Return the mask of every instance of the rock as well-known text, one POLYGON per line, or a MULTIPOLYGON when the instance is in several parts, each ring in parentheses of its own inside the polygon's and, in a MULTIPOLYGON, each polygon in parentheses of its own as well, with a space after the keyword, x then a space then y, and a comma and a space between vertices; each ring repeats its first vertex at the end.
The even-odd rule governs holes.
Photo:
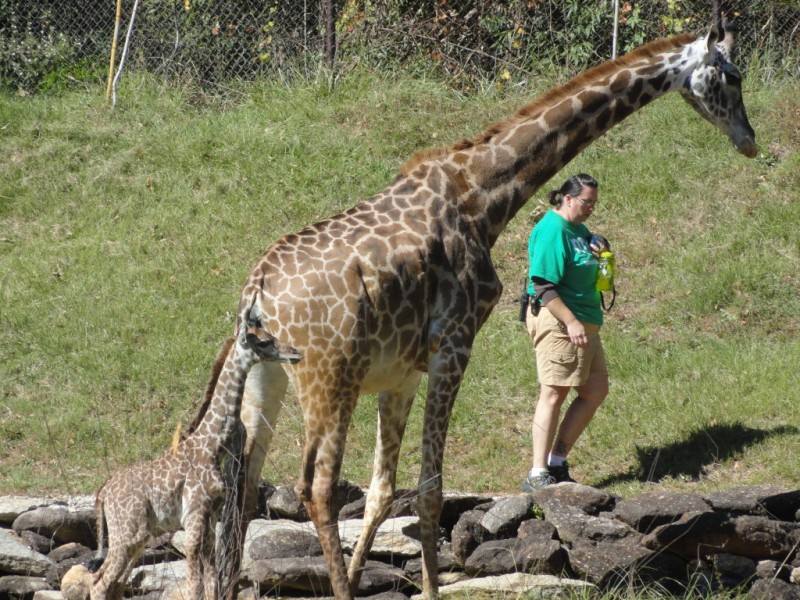
POLYGON ((76 565, 67 571, 61 580, 60 587, 65 600, 87 600, 92 586, 93 576, 84 565, 76 565))
MULTIPOLYGON (((443 587, 439 589, 440 596, 458 595, 460 597, 483 597, 482 592, 486 592, 492 596, 498 594, 502 595, 508 593, 518 595, 522 595, 526 598, 537 599, 541 598, 590 597, 594 586, 586 582, 549 575, 533 575, 521 573, 477 578, 467 580, 443 587)), ((410 600, 423 600, 422 594, 414 594, 410 600)))
POLYGON ((0 496, 0 524, 7 525, 11 525, 18 516, 33 509, 53 504, 55 500, 45 497, 39 497, 16 495, 11 496, 0 496))
POLYGON ((287 519, 278 519, 274 520, 260 519, 256 519, 251 521, 246 532, 243 550, 242 568, 248 568, 253 559, 250 556, 250 549, 254 541, 259 538, 265 536, 273 536, 282 535, 286 532, 291 532, 291 535, 298 537, 308 536, 310 538, 318 539, 314 525, 310 522, 306 522, 302 523, 287 519))
POLYGON ((793 521, 795 513, 800 509, 800 490, 790 490, 783 487, 768 485, 760 486, 742 486, 706 495, 705 499, 716 511, 732 512, 744 514, 762 515, 775 519, 785 521, 793 521))
POLYGON ((777 578, 789 582, 792 574, 792 567, 784 563, 773 560, 762 560, 757 562, 755 576, 760 579, 766 579, 777 578))
MULTIPOLYGON (((393 518, 403 516, 414 516, 414 507, 417 494, 416 490, 397 490, 394 495, 394 499, 388 511, 387 518, 393 518)), ((339 512, 339 520, 359 519, 363 518, 367 500, 366 496, 362 495, 361 497, 343 506, 339 512)))
POLYGON ((24 531, 19 532, 19 538, 25 542, 30 547, 37 552, 46 555, 53 551, 57 543, 52 539, 31 531, 24 530, 24 531))
POLYGON ((283 558, 317 556, 322 556, 322 548, 315 532, 305 530, 300 532, 296 529, 276 527, 264 535, 260 536, 253 540, 248 549, 248 554, 251 560, 262 560, 276 558, 283 558))
POLYGON ((390 590, 395 591, 403 589, 407 587, 409 582, 403 570, 382 562, 376 561, 368 560, 365 565, 358 588, 358 593, 362 595, 388 591, 390 590))
POLYGON ((450 533, 457 522, 466 511, 479 509, 483 512, 489 511, 495 502, 490 498, 469 494, 457 494, 449 493, 444 495, 442 508, 440 518, 440 526, 450 533))
POLYGON ((69 558, 57 563, 55 569, 48 572, 46 579, 51 588, 59 588, 59 583, 63 578, 67 572, 76 566, 81 565, 88 568, 94 557, 91 551, 71 558, 69 558))
POLYGON ((723 553, 719 553, 714 556, 713 561, 713 569, 715 578, 720 586, 730 589, 738 587, 755 577, 756 571, 756 562, 746 557, 723 553))
POLYGON ((338 516, 339 520, 346 520, 358 518, 363 518, 366 505, 366 497, 364 497, 347 504, 341 508, 338 516))
MULTIPOLYGON (((437 555, 437 566, 440 585, 448 578, 442 576, 452 574, 463 575, 460 565, 456 563, 455 559, 452 553, 448 548, 444 547, 437 555)), ((406 561, 403 565, 403 570, 408 578, 419 587, 422 587, 422 558, 413 558, 406 561)))
POLYGON ((555 526, 551 523, 547 521, 539 519, 530 519, 520 524, 517 533, 517 538, 527 544, 534 543, 544 543, 557 537, 557 532, 555 526))
MULTIPOLYGON (((279 518, 283 518, 298 521, 308 521, 309 517, 304 506, 295 493, 293 488, 279 486, 265 499, 265 504, 270 516, 274 515, 279 518)), ((343 480, 338 480, 332 502, 332 511, 337 515, 344 506, 364 497, 364 492, 357 486, 343 480)))
MULTIPOLYGON (((303 559, 291 558, 253 561, 249 569, 244 574, 245 578, 254 583, 259 584, 261 595, 284 592, 290 590, 310 592, 316 596, 331 594, 330 581, 326 565, 323 557, 308 557, 303 559)), ((409 583, 403 571, 387 564, 368 560, 364 567, 358 590, 359 595, 374 593, 391 589, 400 589, 409 583)))
POLYGON ((713 572, 710 565, 704 560, 700 559, 690 559, 687 564, 687 571, 688 577, 687 579, 686 590, 691 592, 691 597, 703 598, 711 596, 714 591, 714 579, 713 572))
POLYGON ((534 499, 528 495, 517 495, 498 500, 482 517, 480 524, 492 539, 514 535, 519 527, 524 520, 533 518, 532 508, 534 499))
POLYGON ((620 540, 604 540, 600 543, 582 539, 576 541, 568 551, 568 562, 573 572, 579 577, 595 584, 604 591, 610 591, 622 585, 624 590, 632 584, 637 587, 657 582, 668 588, 686 580, 686 561, 667 552, 653 552, 641 546, 634 535, 620 540))
POLYGON ((56 563, 64 562, 63 561, 93 554, 93 550, 82 544, 72 542, 61 545, 50 552, 47 556, 56 563))
POLYGON ((720 553, 736 554, 753 559, 780 559, 786 557, 800 542, 800 525, 770 520, 764 517, 746 515, 732 518, 723 513, 705 512, 684 515, 678 522, 656 528, 643 539, 643 544, 653 550, 668 550, 689 558, 720 553))
MULTIPOLYGON (((409 557, 419 556, 421 552, 421 545, 419 541, 419 526, 417 517, 400 517, 392 519, 388 519, 381 524, 376 533, 370 556, 382 556, 409 557)), ((346 521, 339 521, 338 526, 343 549, 348 552, 353 552, 363 526, 363 520, 354 519, 346 521)))
POLYGON ((485 512, 478 510, 468 510, 462 514, 460 519, 452 529, 451 538, 452 550, 456 563, 463 566, 470 555, 481 543, 488 540, 488 535, 484 528, 480 524, 485 512))
MULTIPOLYGON (((645 494, 627 502, 580 484, 560 484, 533 493, 491 498, 463 495, 444 499, 455 514, 442 515, 437 579, 444 593, 450 583, 479 587, 501 578, 521 583, 521 574, 532 571, 573 572, 608 592, 656 583, 669 594, 706 596, 753 584, 754 597, 789 597, 800 588, 787 582, 800 582, 800 523, 793 522, 798 493, 773 486, 735 489, 709 495, 704 499, 687 494, 645 494), (533 518, 532 503, 537 503, 545 519, 533 518)), ((90 529, 91 497, 45 506, 18 504, 12 524, 20 529, 18 534, 4 528, 0 541, 0 573, 22 576, 5 580, 0 600, 8 596, 46 600, 86 600, 91 578, 85 567, 92 556, 91 546, 81 539, 60 541, 35 532, 62 532, 82 521, 90 529), (67 594, 41 588, 62 586, 67 594)), ((256 519, 250 523, 245 540, 244 575, 259 584, 240 594, 240 600, 258 600, 254 590, 277 589, 316 598, 330 593, 326 565, 320 555, 319 541, 313 525, 309 521, 256 519), (296 560, 279 557, 297 554, 296 560)), ((388 519, 380 529, 358 593, 388 600, 400 600, 399 594, 422 582, 418 518, 407 516, 388 519)), ((151 542, 141 562, 157 563, 135 569, 125 593, 133 600, 178 600, 185 592, 185 561, 162 562, 176 558, 168 533, 151 542)), ((340 536, 348 553, 354 548, 364 521, 340 518, 340 536)), ((392 511, 403 514, 414 510, 416 491, 398 491, 392 511)), ((526 596, 549 597, 563 592, 562 588, 545 585, 524 591, 526 596)), ((357 513, 365 503, 363 497, 348 503, 357 513)), ((343 484, 341 496, 361 494, 343 484)), ((171 541, 179 549, 183 532, 177 532, 171 541)), ((84 538, 86 532, 75 526, 72 533, 84 538)))
POLYGON ((532 496, 536 504, 553 500, 561 504, 577 508, 590 515, 597 516, 602 512, 613 510, 617 501, 616 497, 592 487, 576 483, 566 483, 558 485, 553 485, 533 492, 532 496))
POLYGON ((0 530, 0 573, 15 574, 37 577, 46 576, 50 570, 55 569, 54 561, 35 551, 22 541, 18 535, 9 530, 0 530))
POLYGON ((38 508, 21 514, 15 519, 12 528, 17 532, 28 530, 53 539, 60 543, 77 542, 92 547, 96 546, 94 527, 95 518, 93 509, 86 509, 76 510, 64 505, 53 505, 38 508))
POLYGON ((0 598, 12 600, 32 600, 34 594, 38 591, 42 591, 51 589, 44 578, 18 575, 8 575, 6 576, 0 576, 0 598))
POLYGON ((794 585, 778 579, 772 580, 765 579, 756 581, 747 593, 747 600, 800 600, 800 586, 794 585))
POLYGON ((709 505, 698 495, 665 491, 642 494, 632 499, 619 501, 612 512, 614 516, 642 533, 647 533, 661 525, 677 521, 684 513, 708 511, 709 505))
POLYGON ((313 557, 309 558, 288 558, 252 561, 248 569, 243 572, 243 577, 252 583, 257 584, 261 595, 273 595, 278 591, 295 590, 312 592, 316 596, 323 596, 331 593, 327 567, 323 557, 313 557))
POLYGON ((64 597, 61 591, 57 590, 41 590, 35 592, 33 596, 33 600, 64 600, 64 597))
POLYGON ((268 513, 282 519, 289 519, 297 521, 308 521, 309 517, 302 503, 295 494, 294 490, 288 487, 280 486, 266 499, 266 505, 268 513))
POLYGON ((557 531, 559 539, 564 543, 570 544, 584 538, 591 539, 595 541, 608 540, 617 540, 632 536, 638 539, 640 535, 624 523, 611 518, 589 515, 579 508, 571 505, 563 504, 554 497, 539 502, 547 521, 553 524, 557 531))
POLYGON ((528 544, 517 538, 510 539, 494 540, 483 543, 475 549, 465 563, 465 572, 471 576, 487 576, 518 572, 537 574, 560 574, 566 561, 559 542, 555 540, 550 540, 543 543, 528 544))
POLYGON ((129 584, 137 593, 147 593, 157 591, 162 591, 171 585, 180 584, 186 577, 186 560, 179 560, 167 563, 163 563, 155 565, 149 565, 135 568, 132 573, 129 584))

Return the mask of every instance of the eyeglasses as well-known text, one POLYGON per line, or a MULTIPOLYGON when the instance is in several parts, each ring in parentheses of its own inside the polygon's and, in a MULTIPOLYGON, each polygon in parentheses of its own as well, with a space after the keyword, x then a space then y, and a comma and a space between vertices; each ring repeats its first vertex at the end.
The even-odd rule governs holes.
POLYGON ((577 197, 572 198, 579 201, 583 204, 582 205, 587 207, 592 208, 594 207, 597 201, 595 200, 588 200, 583 198, 577 197))

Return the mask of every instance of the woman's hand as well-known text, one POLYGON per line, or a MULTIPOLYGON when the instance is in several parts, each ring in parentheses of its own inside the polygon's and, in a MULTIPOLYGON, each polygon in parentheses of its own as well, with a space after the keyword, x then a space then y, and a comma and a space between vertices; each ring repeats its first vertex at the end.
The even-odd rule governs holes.
POLYGON ((583 323, 577 319, 566 324, 567 332, 571 342, 579 348, 584 348, 588 346, 589 340, 583 323))
POLYGON ((596 234, 591 237, 589 243, 591 253, 594 257, 599 259, 600 253, 605 250, 610 250, 610 246, 608 240, 600 235, 596 234))

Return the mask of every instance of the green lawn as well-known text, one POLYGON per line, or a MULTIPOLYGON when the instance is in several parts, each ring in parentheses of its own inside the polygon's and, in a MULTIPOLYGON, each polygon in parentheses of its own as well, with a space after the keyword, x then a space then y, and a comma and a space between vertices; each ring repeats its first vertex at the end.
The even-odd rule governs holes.
MULTIPOLYGON (((526 94, 493 89, 465 96, 436 81, 358 71, 341 79, 332 90, 327 79, 253 86, 225 102, 139 78, 128 79, 115 112, 105 104, 101 87, 54 96, 0 96, 0 492, 89 492, 118 466, 157 455, 167 447, 177 422, 188 420, 202 395, 213 357, 232 329, 239 288, 261 252, 276 238, 348 207, 384 188, 414 150, 452 143, 502 119, 545 89, 530 81, 526 94)), ((702 491, 763 482, 797 487, 796 457, 800 451, 799 343, 800 319, 800 102, 794 81, 746 89, 745 99, 761 152, 754 161, 739 156, 728 141, 673 94, 636 114, 589 148, 552 182, 554 187, 571 173, 586 170, 600 181, 600 204, 589 226, 612 239, 618 262, 618 299, 603 329, 613 391, 570 457, 576 478, 626 496, 656 483, 669 488, 702 491)), ((515 304, 526 269, 526 246, 534 209, 545 199, 542 189, 509 226, 492 253, 506 287, 502 301, 478 338, 451 424, 445 463, 445 490, 515 492, 530 462, 530 425, 537 388, 532 353, 515 304)), ((302 435, 301 413, 291 391, 263 475, 276 484, 292 483, 298 475, 302 435)), ((351 426, 343 477, 367 485, 375 432, 375 398, 363 397, 351 426)), ((419 468, 421 393, 406 434, 398 485, 414 487, 419 468)))

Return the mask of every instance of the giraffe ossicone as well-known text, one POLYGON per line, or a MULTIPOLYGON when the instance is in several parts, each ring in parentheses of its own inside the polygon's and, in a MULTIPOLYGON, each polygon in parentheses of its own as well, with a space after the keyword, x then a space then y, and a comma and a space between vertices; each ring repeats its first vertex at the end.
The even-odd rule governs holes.
MULTIPOLYGON (((418 507, 423 555, 423 590, 428 599, 438 596, 436 561, 439 516, 442 500, 442 464, 448 423, 475 337, 501 296, 502 287, 489 252, 506 225, 535 192, 596 138, 637 110, 668 92, 678 91, 697 112, 727 135, 741 155, 756 155, 755 137, 744 110, 740 75, 732 63, 734 34, 715 23, 707 37, 684 35, 656 41, 585 72, 521 109, 516 115, 472 139, 414 155, 389 187, 356 206, 272 243, 253 268, 242 291, 242 305, 255 301, 269 330, 304 353, 304 360, 294 365, 259 363, 248 374, 241 416, 247 429, 247 481, 243 509, 245 522, 253 516, 258 481, 289 378, 293 382, 303 412, 305 435, 301 474, 296 489, 317 529, 337 600, 352 598, 376 531, 388 511, 395 488, 397 460, 409 412, 423 373, 427 373, 418 507), (379 430, 361 537, 347 569, 329 500, 341 469, 347 430, 358 396, 378 392, 379 430)), ((223 578, 230 578, 237 567, 234 561, 223 566, 223 578)))
POLYGON ((226 340, 217 356, 209 385, 213 393, 201 419, 195 424, 195 428, 184 440, 175 435, 171 448, 157 459, 117 471, 103 484, 97 493, 96 506, 99 557, 103 563, 94 575, 90 594, 91 600, 120 599, 135 563, 152 537, 165 532, 173 532, 182 527, 186 532, 187 588, 192 599, 214 600, 219 597, 215 552, 214 530, 227 489, 222 467, 238 422, 246 376, 252 365, 262 361, 295 363, 303 357, 295 349, 278 341, 264 329, 256 314, 250 312, 237 337, 226 340), (109 551, 103 560, 102 555, 106 530, 109 551))

